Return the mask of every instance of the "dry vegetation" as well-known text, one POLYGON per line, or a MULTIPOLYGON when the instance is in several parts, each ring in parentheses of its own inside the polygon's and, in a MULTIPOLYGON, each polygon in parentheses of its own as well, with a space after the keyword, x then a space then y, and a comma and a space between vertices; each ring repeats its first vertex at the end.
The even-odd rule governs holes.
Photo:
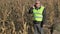
MULTIPOLYGON (((0 34, 33 34, 34 30, 33 29, 32 18, 31 20, 32 16, 28 14, 28 10, 31 5, 34 4, 34 0, 0 0, 0 34)), ((41 0, 41 3, 45 6, 46 10, 46 17, 45 22, 44 20, 45 25, 50 25, 45 27, 44 26, 44 30, 45 34, 50 34, 50 30, 53 29, 54 30, 53 33, 56 34, 60 34, 59 31, 60 33, 60 0, 41 0), (47 31, 48 31, 48 32, 47 33, 47 31)))

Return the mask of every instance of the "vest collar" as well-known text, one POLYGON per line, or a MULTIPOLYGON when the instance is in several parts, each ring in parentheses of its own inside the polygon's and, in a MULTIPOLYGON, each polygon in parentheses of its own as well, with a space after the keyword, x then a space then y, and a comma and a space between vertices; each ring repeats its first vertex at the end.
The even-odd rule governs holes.
POLYGON ((37 10, 41 8, 41 5, 38 9, 34 4, 35 9, 37 9, 37 10))

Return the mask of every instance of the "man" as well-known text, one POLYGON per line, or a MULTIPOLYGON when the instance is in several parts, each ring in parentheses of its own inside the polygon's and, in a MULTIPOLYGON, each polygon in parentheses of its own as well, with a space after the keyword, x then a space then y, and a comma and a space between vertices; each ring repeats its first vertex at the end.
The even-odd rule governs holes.
POLYGON ((45 14, 45 7, 41 5, 39 0, 36 0, 35 5, 29 9, 29 14, 33 14, 34 19, 33 17, 34 21, 33 19, 34 27, 34 34, 44 34, 43 29, 42 27, 41 27, 45 17, 44 18, 45 14))

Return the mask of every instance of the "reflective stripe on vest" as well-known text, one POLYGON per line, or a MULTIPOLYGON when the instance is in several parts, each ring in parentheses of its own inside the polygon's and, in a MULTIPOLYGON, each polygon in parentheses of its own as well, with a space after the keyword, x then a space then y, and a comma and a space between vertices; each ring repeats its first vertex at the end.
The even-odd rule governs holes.
POLYGON ((38 21, 42 21, 43 17, 42 12, 43 14, 44 7, 42 5, 41 8, 37 10, 37 9, 34 8, 33 11, 34 20, 38 21))

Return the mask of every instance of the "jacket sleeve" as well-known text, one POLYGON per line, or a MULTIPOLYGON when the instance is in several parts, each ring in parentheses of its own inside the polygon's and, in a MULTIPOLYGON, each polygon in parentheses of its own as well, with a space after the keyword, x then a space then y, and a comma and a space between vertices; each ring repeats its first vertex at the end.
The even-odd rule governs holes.
POLYGON ((43 21, 45 24, 46 20, 46 9, 44 9, 43 14, 43 21))
POLYGON ((30 8, 28 13, 31 14, 33 13, 33 8, 32 7, 30 8))

